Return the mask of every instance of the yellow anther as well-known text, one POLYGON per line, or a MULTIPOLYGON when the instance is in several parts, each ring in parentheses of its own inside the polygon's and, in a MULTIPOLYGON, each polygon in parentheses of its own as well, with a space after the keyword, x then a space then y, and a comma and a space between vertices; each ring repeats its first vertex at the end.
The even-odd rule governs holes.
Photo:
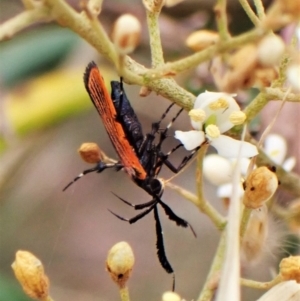
POLYGON ((230 114, 229 119, 232 124, 237 125, 243 124, 247 117, 245 113, 241 111, 235 111, 230 114))
POLYGON ((220 132, 219 128, 215 125, 211 124, 206 127, 205 132, 209 138, 213 138, 211 139, 218 138, 220 136, 220 132))
POLYGON ((205 120, 206 116, 205 111, 201 109, 193 109, 188 112, 190 113, 188 113, 192 121, 197 122, 203 122, 205 120))
POLYGON ((229 107, 229 104, 227 100, 222 98, 219 98, 219 99, 213 102, 209 105, 209 108, 212 110, 225 109, 229 107))

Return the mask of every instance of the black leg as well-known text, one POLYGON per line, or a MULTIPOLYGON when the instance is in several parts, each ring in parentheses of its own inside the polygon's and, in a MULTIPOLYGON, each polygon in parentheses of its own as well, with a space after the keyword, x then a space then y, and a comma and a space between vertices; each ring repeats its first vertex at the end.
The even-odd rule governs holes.
POLYGON ((148 214, 156 207, 156 203, 155 203, 146 210, 137 215, 132 218, 128 219, 129 218, 125 218, 116 214, 110 210, 108 209, 112 214, 121 220, 126 221, 130 224, 137 222, 139 220, 148 214))
POLYGON ((181 162, 178 167, 175 167, 168 159, 169 156, 179 148, 184 145, 180 144, 175 147, 168 153, 166 155, 162 154, 162 158, 161 161, 158 161, 158 165, 162 165, 163 164, 167 166, 173 173, 177 173, 184 168, 189 161, 190 161, 200 148, 200 146, 191 151, 191 153, 187 156, 185 156, 181 162))
POLYGON ((157 254, 162 267, 164 268, 167 273, 173 273, 173 292, 175 288, 175 276, 174 271, 167 258, 166 255, 164 246, 163 235, 161 224, 159 218, 157 207, 156 205, 154 208, 154 216, 156 224, 156 232, 157 240, 156 244, 157 248, 157 254))
POLYGON ((116 194, 112 192, 117 198, 126 204, 132 207, 136 210, 138 210, 146 208, 154 204, 155 203, 156 203, 158 202, 154 199, 146 203, 140 204, 133 204, 120 197, 116 194))
POLYGON ((177 225, 185 228, 190 227, 191 230, 194 236, 196 237, 196 234, 194 230, 190 224, 186 221, 175 214, 171 208, 162 201, 163 200, 158 199, 158 203, 161 205, 169 219, 175 222, 176 224, 177 225))
POLYGON ((105 163, 100 161, 95 167, 85 170, 77 176, 67 185, 63 188, 63 192, 64 191, 67 189, 74 183, 85 175, 89 173, 94 172, 100 173, 104 170, 108 168, 115 168, 118 170, 124 167, 123 166, 123 165, 119 163, 105 163))
MULTIPOLYGON (((160 134, 160 139, 158 145, 156 146, 160 149, 163 142, 168 136, 167 133, 168 131, 171 127, 175 121, 179 116, 182 113, 183 109, 182 107, 172 119, 167 126, 160 134)), ((170 110, 170 108, 167 109, 170 110)))

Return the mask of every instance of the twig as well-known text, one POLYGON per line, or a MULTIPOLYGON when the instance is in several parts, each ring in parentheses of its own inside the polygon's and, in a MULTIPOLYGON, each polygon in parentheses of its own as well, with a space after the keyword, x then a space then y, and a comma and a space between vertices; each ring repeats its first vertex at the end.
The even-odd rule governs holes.
POLYGON ((156 11, 152 12, 148 10, 146 11, 147 15, 147 19, 149 34, 152 63, 152 67, 155 68, 160 66, 164 64, 163 52, 161 42, 159 26, 158 20, 159 14, 160 13, 156 11))
POLYGON ((247 0, 239 0, 240 3, 244 10, 248 16, 249 18, 256 27, 260 26, 260 21, 259 19, 255 14, 252 9, 247 0))
POLYGON ((254 0, 254 4, 256 7, 257 16, 258 16, 261 21, 265 16, 265 12, 263 4, 261 0, 254 0))
POLYGON ((216 19, 218 28, 218 30, 220 37, 221 40, 224 41, 228 40, 230 37, 229 30, 228 32, 227 17, 227 11, 226 13, 227 1, 225 0, 218 0, 217 4, 214 8, 214 11, 216 15, 216 19))
POLYGON ((0 41, 4 40, 9 39, 18 32, 26 28, 35 23, 42 22, 50 22, 52 19, 50 15, 49 14, 49 9, 46 7, 42 7, 38 8, 25 11, 3 23, 0 27, 0 41))
POLYGON ((225 251, 226 243, 226 234, 224 230, 220 239, 217 251, 216 252, 215 256, 205 283, 203 288, 197 300, 198 301, 211 301, 214 294, 215 288, 217 287, 216 283, 217 283, 219 271, 220 271, 223 263, 225 251), (213 279, 214 277, 214 281, 212 281, 213 279))
POLYGON ((167 75, 174 75, 192 68, 206 61, 210 60, 218 54, 234 49, 244 44, 256 41, 263 37, 266 33, 266 31, 262 29, 255 29, 228 40, 209 47, 201 51, 195 53, 185 58, 176 61, 171 63, 167 63, 162 67, 154 69, 144 73, 143 75, 148 81, 166 76, 167 75))
POLYGON ((182 196, 186 199, 190 201, 195 205, 197 206, 200 211, 208 216, 216 227, 217 229, 222 230, 223 230, 226 225, 226 219, 208 202, 202 198, 201 202, 198 197, 194 194, 190 192, 179 186, 169 182, 168 183, 167 181, 166 186, 170 188, 182 196))
POLYGON ((274 279, 269 282, 260 282, 248 279, 241 278, 241 285, 257 289, 262 289, 266 290, 271 288, 281 282, 282 282, 282 279, 280 275, 279 275, 274 278, 274 279))

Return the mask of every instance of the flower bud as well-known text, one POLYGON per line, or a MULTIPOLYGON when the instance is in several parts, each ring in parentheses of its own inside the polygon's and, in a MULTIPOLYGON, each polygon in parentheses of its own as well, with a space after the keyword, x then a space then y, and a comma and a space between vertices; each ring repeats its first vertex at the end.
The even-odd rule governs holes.
POLYGON ((300 13, 300 1, 294 0, 278 0, 278 2, 282 11, 283 12, 289 14, 293 17, 298 21, 299 21, 300 13))
POLYGON ((291 257, 283 258, 281 261, 279 266, 280 272, 281 277, 286 281, 287 280, 294 280, 298 283, 300 283, 300 256, 289 256, 291 257))
POLYGON ((139 21, 135 16, 128 14, 124 14, 116 20, 113 30, 112 35, 112 40, 119 54, 124 55, 133 52, 133 51, 139 43, 141 30, 141 25, 139 21))
POLYGON ((114 282, 116 282, 119 286, 121 288, 125 287, 125 285, 131 274, 132 269, 134 264, 134 255, 132 250, 130 246, 127 242, 119 242, 112 247, 109 252, 107 257, 106 264, 106 268, 114 282))
POLYGON ((284 53, 285 49, 285 45, 283 41, 279 36, 272 34, 262 39, 258 45, 257 51, 258 61, 262 66, 267 67, 271 67, 278 64, 284 53))
POLYGON ((15 260, 12 265, 12 269, 13 269, 16 277, 20 284, 21 284, 24 291, 28 296, 34 299, 38 299, 38 300, 46 298, 49 294, 49 281, 47 276, 45 275, 43 266, 40 260, 34 256, 34 255, 27 251, 22 251, 17 251, 15 260))
MULTIPOLYGON (((214 76, 218 79, 218 84, 220 89, 229 93, 237 91, 239 89, 243 89, 251 86, 253 82, 253 76, 255 69, 257 65, 257 50, 255 44, 249 44, 238 50, 229 58, 228 63, 227 72, 219 80, 217 77, 217 72, 214 76)), ((220 66, 216 68, 220 69, 220 66)))
POLYGON ((264 166, 262 166, 252 171, 244 183, 245 191, 243 202, 246 207, 249 208, 256 209, 260 207, 273 196, 278 186, 278 180, 276 174, 264 166))
POLYGON ((181 301, 181 298, 177 293, 173 292, 165 292, 162 297, 162 301, 181 301))
POLYGON ((149 87, 143 86, 140 88, 139 95, 141 97, 147 97, 152 91, 149 87))
POLYGON ((219 40, 219 35, 217 32, 206 30, 198 30, 189 35, 186 41, 186 45, 190 48, 195 51, 199 51, 217 43, 219 40))
POLYGON ((205 156, 205 157, 203 161, 203 173, 206 179, 212 184, 217 186, 222 185, 231 181, 232 177, 232 166, 229 160, 226 159, 216 154, 212 154, 205 156))
POLYGON ((276 67, 265 67, 261 68, 255 68, 253 76, 252 81, 253 79, 252 86, 255 87, 262 89, 260 88, 264 87, 270 87, 273 81, 278 78, 279 73, 276 67))
POLYGON ((300 236, 300 198, 299 198, 290 203, 290 204, 287 209, 286 215, 288 224, 291 231, 300 236))
POLYGON ((293 90, 294 91, 298 93, 300 92, 300 65, 298 64, 291 64, 287 69, 286 76, 287 74, 287 80, 291 86, 293 90))
POLYGON ((263 254, 263 248, 266 242, 268 231, 268 210, 266 205, 264 204, 262 207, 255 210, 252 210, 242 242, 241 247, 241 256, 245 263, 249 263, 254 262, 263 254))
POLYGON ((90 163, 97 163, 101 161, 102 160, 102 156, 101 151, 99 147, 96 143, 83 143, 78 150, 79 153, 81 157, 85 162, 90 163))

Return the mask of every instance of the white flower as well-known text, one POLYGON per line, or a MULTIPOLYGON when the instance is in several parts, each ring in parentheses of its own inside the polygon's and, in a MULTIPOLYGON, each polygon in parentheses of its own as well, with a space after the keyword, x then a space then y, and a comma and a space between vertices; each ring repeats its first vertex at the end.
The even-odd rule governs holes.
MULTIPOLYGON (((220 156, 217 154, 211 154, 206 156, 205 157, 203 163, 203 173, 206 179, 211 183, 216 186, 218 186, 217 191, 217 196, 220 198, 230 198, 233 189, 232 184, 232 175, 236 164, 236 160, 232 159, 228 159, 220 156)), ((250 163, 250 159, 246 158, 241 158, 240 165, 240 172, 243 177, 245 177, 247 173, 248 167, 250 163)), ((239 187, 239 196, 242 197, 244 193, 244 190, 242 186, 242 180, 239 187)))
MULTIPOLYGON (((236 158, 238 154, 241 145, 242 143, 241 153, 241 157, 252 157, 258 154, 257 147, 247 142, 242 142, 221 134, 232 128, 236 124, 236 118, 232 118, 232 115, 237 117, 236 113, 240 112, 240 108, 234 99, 230 94, 219 92, 210 92, 206 91, 198 96, 195 102, 194 107, 190 114, 192 127, 195 129, 187 132, 179 131, 175 131, 175 138, 181 141, 181 142, 187 150, 192 150, 204 143, 206 141, 215 148, 221 156, 229 158, 236 158), (234 119, 235 124, 231 123, 234 119)), ((241 124, 245 119, 241 115, 241 124)))
POLYGON ((291 280, 292 281, 285 281, 280 283, 273 287, 268 291, 260 298, 256 301, 298 301, 300 297, 300 284, 295 281, 291 280))
POLYGON ((265 141, 264 150, 265 152, 275 164, 280 165, 287 171, 291 171, 294 167, 296 163, 296 161, 295 157, 290 157, 285 160, 287 152, 287 144, 285 139, 281 136, 277 134, 270 134, 266 137, 265 141))

